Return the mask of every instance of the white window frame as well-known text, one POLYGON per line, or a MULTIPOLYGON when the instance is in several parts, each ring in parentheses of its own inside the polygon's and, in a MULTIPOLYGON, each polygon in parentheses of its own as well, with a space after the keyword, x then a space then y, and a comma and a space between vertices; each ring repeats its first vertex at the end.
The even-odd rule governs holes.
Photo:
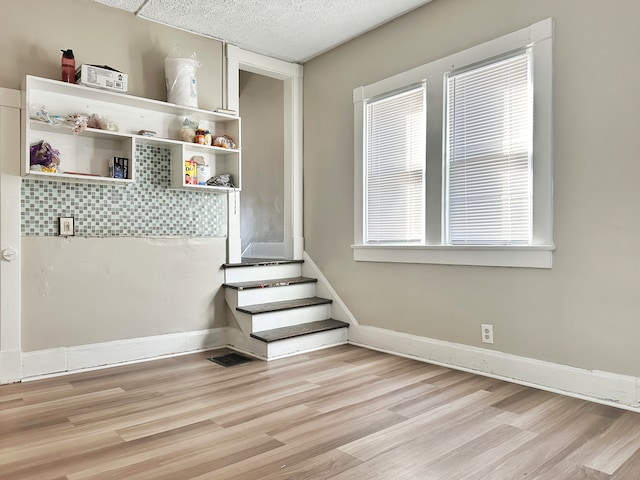
POLYGON ((354 260, 361 261, 542 268, 552 268, 553 241, 552 180, 553 141, 552 134, 552 64, 553 20, 549 18, 512 33, 368 85, 358 87, 353 91, 354 113, 354 242, 354 260), (534 87, 533 172, 533 226, 532 243, 528 245, 486 246, 446 245, 444 237, 444 131, 444 103, 447 73, 491 60, 528 47, 532 52, 532 76, 534 87), (425 236, 424 244, 402 244, 368 245, 364 243, 364 147, 364 109, 368 100, 419 82, 427 82, 427 133, 425 236))

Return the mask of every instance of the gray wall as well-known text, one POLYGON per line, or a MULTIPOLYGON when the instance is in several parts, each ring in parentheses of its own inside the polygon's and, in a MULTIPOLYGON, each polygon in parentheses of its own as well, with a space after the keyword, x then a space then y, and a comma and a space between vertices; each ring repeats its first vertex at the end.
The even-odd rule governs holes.
POLYGON ((241 213, 240 220, 241 244, 243 252, 251 242, 284 242, 284 212, 283 208, 284 194, 284 88, 283 81, 244 71, 240 71, 240 113, 242 120, 242 149, 243 191, 241 197, 241 213))
MULTIPOLYGON (((165 334, 203 330, 226 325, 226 309, 221 289, 224 277, 220 267, 226 256, 225 238, 94 238, 22 237, 22 350, 27 351, 165 334)), ((4 60, 0 73, 0 86, 17 90, 26 74, 60 79, 60 48, 73 48, 77 63, 106 64, 130 74, 129 94, 166 101, 164 58, 177 42, 189 51, 195 51, 203 66, 197 71, 199 108, 212 110, 222 105, 222 43, 140 19, 129 13, 86 0, 27 0, 12 2, 3 0, 0 4, 0 54, 4 60)))
POLYGON ((638 341, 640 337, 639 248, 640 163, 637 157, 640 64, 638 58, 640 2, 629 0, 603 2, 576 0, 437 0, 305 64, 304 96, 305 248, 361 324, 480 347, 480 323, 494 324, 495 350, 561 364, 639 376, 638 341), (353 242, 353 89, 524 27, 548 17, 555 18, 554 102, 554 235, 557 248, 552 270, 431 265, 355 263, 350 246, 353 242))
POLYGON ((0 87, 19 89, 24 76, 28 74, 47 78, 60 79, 60 49, 73 49, 77 67, 82 63, 107 65, 129 74, 129 85, 128 94, 166 101, 166 89, 164 73, 164 58, 177 43, 189 52, 195 52, 202 65, 197 71, 199 108, 211 110, 222 106, 222 43, 217 41, 141 19, 123 10, 107 7, 91 0, 22 0, 18 1, 2 0, 0 4, 0 54, 4 64, 0 72, 0 87))

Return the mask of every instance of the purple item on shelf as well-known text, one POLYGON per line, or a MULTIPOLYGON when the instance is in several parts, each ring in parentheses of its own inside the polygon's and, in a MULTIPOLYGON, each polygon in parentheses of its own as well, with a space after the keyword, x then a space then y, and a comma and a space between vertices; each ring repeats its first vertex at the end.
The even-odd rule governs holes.
POLYGON ((42 140, 42 141, 35 143, 30 146, 30 165, 41 165, 47 168, 57 167, 60 163, 60 157, 59 159, 60 152, 52 147, 48 142, 42 140))

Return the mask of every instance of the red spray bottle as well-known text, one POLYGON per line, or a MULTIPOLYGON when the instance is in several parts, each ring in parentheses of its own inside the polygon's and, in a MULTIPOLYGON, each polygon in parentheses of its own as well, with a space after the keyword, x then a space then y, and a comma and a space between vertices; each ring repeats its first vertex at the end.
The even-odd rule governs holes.
POLYGON ((75 60, 72 49, 66 50, 60 50, 63 52, 61 60, 61 64, 62 82, 75 83, 75 60))

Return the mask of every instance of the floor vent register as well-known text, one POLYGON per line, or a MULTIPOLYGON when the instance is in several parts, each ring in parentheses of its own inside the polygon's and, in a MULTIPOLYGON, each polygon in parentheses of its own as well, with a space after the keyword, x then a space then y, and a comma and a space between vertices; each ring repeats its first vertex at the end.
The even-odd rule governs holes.
POLYGON ((220 356, 208 358, 211 361, 224 367, 230 367, 239 365, 247 363, 252 361, 252 359, 236 353, 231 353, 220 356))

